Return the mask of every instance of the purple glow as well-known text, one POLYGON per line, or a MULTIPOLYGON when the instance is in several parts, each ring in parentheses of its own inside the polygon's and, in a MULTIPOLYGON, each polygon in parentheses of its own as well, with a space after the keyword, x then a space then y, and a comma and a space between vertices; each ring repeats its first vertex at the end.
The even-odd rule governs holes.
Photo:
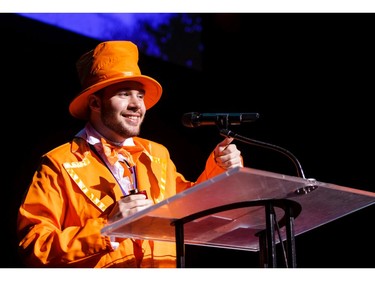
POLYGON ((21 13, 22 16, 36 20, 89 37, 104 41, 109 40, 131 40, 137 44, 141 52, 164 60, 181 64, 190 68, 201 69, 201 58, 200 54, 202 50, 201 35, 201 18, 196 14, 168 13, 61 13, 21 13))

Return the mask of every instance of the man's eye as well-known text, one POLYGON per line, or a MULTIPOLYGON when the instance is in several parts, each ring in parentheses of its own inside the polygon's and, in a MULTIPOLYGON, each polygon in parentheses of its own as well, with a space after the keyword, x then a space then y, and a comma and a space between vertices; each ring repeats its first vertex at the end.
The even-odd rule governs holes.
POLYGON ((121 91, 117 94, 124 96, 129 96, 131 93, 127 91, 121 91))

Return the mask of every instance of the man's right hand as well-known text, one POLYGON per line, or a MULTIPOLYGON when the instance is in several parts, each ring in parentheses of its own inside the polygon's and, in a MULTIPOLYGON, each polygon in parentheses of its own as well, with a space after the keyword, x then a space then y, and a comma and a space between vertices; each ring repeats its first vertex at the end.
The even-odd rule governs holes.
POLYGON ((108 217, 109 221, 113 221, 129 216, 149 207, 153 205, 153 201, 151 199, 147 199, 147 195, 140 193, 136 193, 138 194, 134 194, 121 198, 118 202, 117 200, 116 204, 111 212, 108 217))

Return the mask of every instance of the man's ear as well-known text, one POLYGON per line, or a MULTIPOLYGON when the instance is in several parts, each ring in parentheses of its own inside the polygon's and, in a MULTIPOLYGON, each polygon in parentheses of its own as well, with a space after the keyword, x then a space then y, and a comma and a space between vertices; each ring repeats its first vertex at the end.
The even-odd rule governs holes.
POLYGON ((101 107, 101 102, 100 98, 96 95, 93 94, 88 97, 88 104, 90 108, 91 111, 99 111, 101 107))

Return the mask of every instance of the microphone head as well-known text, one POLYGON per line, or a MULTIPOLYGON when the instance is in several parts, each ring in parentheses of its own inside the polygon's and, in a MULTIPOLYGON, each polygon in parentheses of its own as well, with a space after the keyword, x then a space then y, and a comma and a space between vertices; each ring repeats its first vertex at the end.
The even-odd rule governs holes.
POLYGON ((195 112, 191 112, 189 113, 185 113, 182 117, 182 124, 186 127, 192 128, 196 127, 200 126, 198 125, 200 124, 195 121, 198 120, 199 116, 199 113, 195 112))

